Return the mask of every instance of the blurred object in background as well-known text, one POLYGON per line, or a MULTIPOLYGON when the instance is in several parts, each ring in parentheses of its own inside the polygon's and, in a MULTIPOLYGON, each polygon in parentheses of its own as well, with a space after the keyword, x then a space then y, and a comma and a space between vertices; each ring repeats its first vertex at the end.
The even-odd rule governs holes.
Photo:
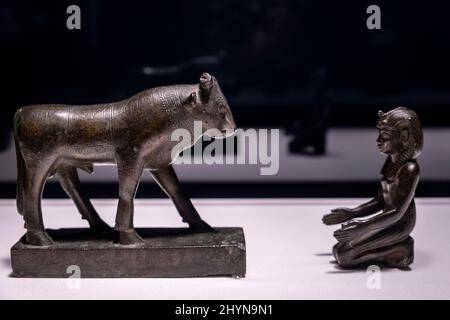
POLYGON ((282 94, 288 89, 297 85, 299 81, 288 81, 298 77, 300 63, 302 59, 298 54, 299 42, 299 23, 298 8, 295 1, 283 0, 239 1, 222 1, 214 0, 209 3, 211 24, 207 31, 207 48, 212 52, 218 52, 225 56, 225 60, 221 68, 224 76, 228 79, 233 87, 233 92, 248 89, 260 89, 266 93, 276 92, 282 94))
POLYGON ((329 121, 332 109, 332 104, 329 89, 329 82, 327 70, 324 68, 320 68, 314 72, 311 80, 313 103, 312 111, 304 117, 294 121, 292 125, 288 128, 287 133, 294 135, 294 139, 289 143, 289 150, 294 153, 309 155, 324 155, 326 151, 326 131, 329 125, 329 121))

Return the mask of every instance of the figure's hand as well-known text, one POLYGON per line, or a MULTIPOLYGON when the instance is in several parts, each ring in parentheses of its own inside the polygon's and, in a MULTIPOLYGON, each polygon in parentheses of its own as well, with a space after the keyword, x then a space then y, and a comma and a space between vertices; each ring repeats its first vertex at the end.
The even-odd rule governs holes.
POLYGON ((350 242, 359 238, 367 231, 364 223, 360 223, 354 222, 350 224, 349 224, 334 232, 334 237, 340 242, 350 242))
POLYGON ((329 214, 324 215, 323 219, 322 220, 324 224, 328 225, 339 224, 351 219, 353 214, 354 210, 349 208, 338 208, 331 210, 331 213, 329 214))
POLYGON ((346 228, 351 227, 355 225, 357 225, 365 221, 366 220, 355 219, 351 219, 347 221, 343 223, 342 222, 341 228, 346 228))

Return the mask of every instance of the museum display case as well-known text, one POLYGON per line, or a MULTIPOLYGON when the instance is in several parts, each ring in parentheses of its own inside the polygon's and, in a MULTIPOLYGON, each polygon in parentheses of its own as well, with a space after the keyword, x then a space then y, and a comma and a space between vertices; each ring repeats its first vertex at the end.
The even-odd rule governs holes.
MULTIPOLYGON (((450 28, 445 22, 450 4, 428 5, 414 1, 343 4, 331 1, 304 1, 284 0, 226 1, 114 2, 81 0, 76 1, 7 2, 0 4, 2 114, 0 128, 0 299, 299 300, 345 300, 450 299, 449 252, 450 234, 446 231, 450 215, 450 105, 449 82, 450 28)), ((271 303, 236 308, 253 315, 273 312, 271 303)), ((177 315, 208 315, 181 303, 171 310, 177 315)))

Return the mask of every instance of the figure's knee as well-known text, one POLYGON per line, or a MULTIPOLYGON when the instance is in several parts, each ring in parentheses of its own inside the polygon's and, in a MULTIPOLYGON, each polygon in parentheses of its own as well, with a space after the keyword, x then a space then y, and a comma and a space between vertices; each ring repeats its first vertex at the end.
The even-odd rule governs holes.
POLYGON ((339 242, 334 245, 332 250, 333 254, 333 255, 337 261, 336 257, 339 251, 339 249, 342 244, 342 243, 339 242))
POLYGON ((347 246, 343 243, 337 243, 333 248, 333 254, 338 265, 344 268, 350 268, 355 267, 353 250, 347 246))

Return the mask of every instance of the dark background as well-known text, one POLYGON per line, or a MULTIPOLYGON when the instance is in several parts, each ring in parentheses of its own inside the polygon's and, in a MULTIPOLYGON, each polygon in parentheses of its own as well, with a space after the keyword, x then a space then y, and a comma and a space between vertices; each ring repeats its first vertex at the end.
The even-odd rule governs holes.
MULTIPOLYGON (((373 126, 380 106, 411 106, 418 112, 425 126, 450 126, 449 72, 450 68, 450 3, 443 1, 360 1, 228 0, 108 1, 104 0, 78 1, 14 1, 0 2, 0 92, 2 98, 0 108, 0 150, 8 145, 14 111, 20 106, 38 103, 89 104, 123 99, 146 88, 164 84, 197 82, 201 72, 208 71, 218 78, 232 108, 238 126, 281 126, 300 135, 307 133, 295 127, 302 126, 309 132, 324 132, 328 126, 373 126), (66 25, 66 8, 73 3, 81 7, 82 30, 67 30, 66 25), (373 3, 381 7, 382 30, 366 29, 366 8, 373 3)), ((334 194, 339 196, 342 189, 338 185, 334 194)), ((245 189, 261 194, 255 187, 245 189)), ((279 189, 269 194, 287 193, 279 189)), ((442 192, 439 186, 435 187, 437 193, 442 192)))

